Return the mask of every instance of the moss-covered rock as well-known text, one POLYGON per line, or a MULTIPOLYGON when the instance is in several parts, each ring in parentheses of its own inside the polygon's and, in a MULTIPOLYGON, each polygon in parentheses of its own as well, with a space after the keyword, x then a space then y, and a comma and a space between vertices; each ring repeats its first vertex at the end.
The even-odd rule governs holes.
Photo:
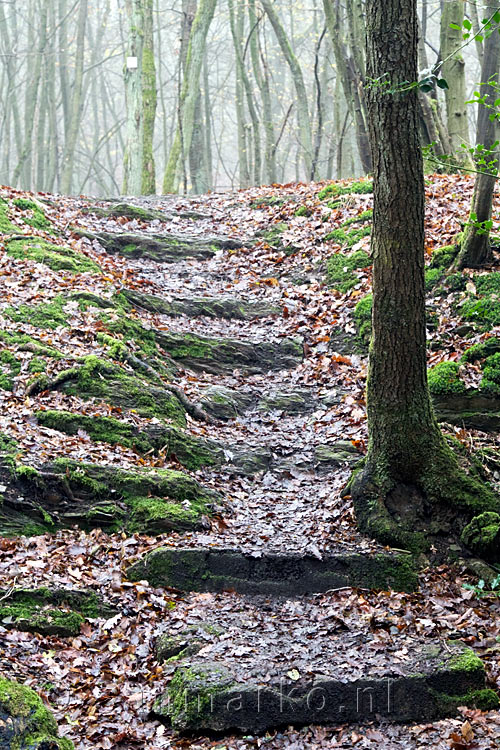
POLYGON ((315 447, 314 456, 314 460, 319 470, 327 471, 337 467, 354 466, 363 458, 351 441, 342 440, 329 444, 329 443, 315 447))
POLYGON ((465 527, 462 533, 461 539, 465 546, 480 557, 487 560, 498 561, 500 554, 500 514, 492 512, 485 512, 473 518, 469 524, 465 527))
POLYGON ((82 590, 71 590, 40 588, 42 589, 16 589, 12 591, 0 591, 0 623, 4 628, 49 635, 57 635, 62 637, 77 636, 86 617, 92 618, 102 616, 108 617, 116 612, 112 607, 104 603, 95 592, 82 590))
POLYGON ((338 253, 332 256, 327 263, 327 278, 329 285, 341 292, 346 293, 358 283, 358 278, 355 271, 369 267, 372 263, 370 256, 361 249, 348 256, 338 253))
POLYGON ((25 198, 18 198, 13 200, 13 205, 20 209, 23 213, 22 219, 25 224, 34 228, 43 230, 47 230, 51 228, 50 222, 47 218, 44 210, 41 204, 34 200, 25 198))
POLYGON ((55 271, 64 270, 75 274, 87 272, 100 274, 101 270, 97 264, 85 255, 67 247, 52 244, 42 239, 29 238, 25 240, 12 240, 7 243, 7 253, 10 257, 21 260, 31 260, 45 265, 55 271))
POLYGON ((465 384, 460 377, 459 368, 459 364, 455 362, 443 362, 429 369, 428 374, 429 389, 432 396, 440 396, 454 394, 463 394, 466 390, 465 384))
POLYGON ((190 369, 215 373, 229 373, 237 369, 249 374, 294 368, 303 360, 303 347, 300 339, 284 338, 276 342, 270 341, 254 343, 237 339, 221 338, 209 338, 190 333, 157 332, 158 343, 169 355, 175 361, 190 369))
POLYGON ((19 374, 21 370, 21 362, 11 351, 5 350, 0 353, 0 390, 13 391, 14 380, 19 374))
POLYGON ((9 318, 15 322, 24 323, 43 329, 55 329, 60 326, 65 327, 69 326, 67 314, 64 312, 65 298, 61 295, 57 295, 51 302, 34 305, 21 304, 16 307, 9 307, 5 309, 4 314, 9 318))
POLYGON ((267 303, 258 301, 254 302, 230 297, 207 297, 175 298, 170 301, 159 297, 125 289, 122 294, 131 305, 146 310, 174 317, 185 315, 189 317, 204 317, 248 320, 280 314, 281 310, 278 306, 274 306, 267 303))
POLYGON ((216 418, 224 421, 235 418, 240 415, 244 414, 252 405, 256 401, 253 394, 227 388, 223 386, 211 386, 203 392, 200 403, 204 410, 216 418))
POLYGON ((449 245, 434 249, 431 257, 430 266, 431 269, 439 269, 444 270, 450 267, 458 253, 459 247, 456 245, 449 245))
POLYGON ((318 194, 318 198, 323 201, 328 198, 345 195, 368 194, 373 193, 373 182, 370 180, 362 180, 358 181, 352 181, 346 184, 332 183, 324 187, 318 194))
POLYGON ((40 698, 32 689, 0 675, 0 750, 50 750, 73 750, 73 745, 70 740, 58 737, 57 725, 52 715, 45 706, 40 698))
POLYGON ((483 367, 483 375, 481 385, 482 390, 489 394, 500 396, 500 351, 487 357, 483 367))
POLYGON ((155 384, 116 364, 91 355, 82 360, 79 365, 64 371, 53 382, 39 380, 38 387, 41 391, 50 388, 72 395, 76 395, 85 400, 95 399, 125 409, 137 412, 141 416, 170 420, 180 426, 185 426, 186 422, 184 409, 175 395, 161 387, 161 384, 155 384))

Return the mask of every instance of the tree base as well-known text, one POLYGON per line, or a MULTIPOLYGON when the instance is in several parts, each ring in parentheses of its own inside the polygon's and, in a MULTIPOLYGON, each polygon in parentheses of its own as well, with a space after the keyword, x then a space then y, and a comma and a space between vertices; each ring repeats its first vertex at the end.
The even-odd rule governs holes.
POLYGON ((430 455, 429 461, 413 484, 396 480, 384 473, 368 458, 365 466, 354 475, 349 487, 360 531, 374 538, 382 544, 416 553, 431 553, 435 561, 444 561, 462 556, 484 556, 491 562, 500 561, 500 546, 489 542, 488 549, 483 552, 477 542, 478 534, 469 534, 464 530, 477 526, 476 518, 500 513, 500 500, 480 477, 478 468, 472 464, 463 456, 456 456, 445 442, 442 450, 430 455), (474 537, 474 544, 468 543, 474 537))

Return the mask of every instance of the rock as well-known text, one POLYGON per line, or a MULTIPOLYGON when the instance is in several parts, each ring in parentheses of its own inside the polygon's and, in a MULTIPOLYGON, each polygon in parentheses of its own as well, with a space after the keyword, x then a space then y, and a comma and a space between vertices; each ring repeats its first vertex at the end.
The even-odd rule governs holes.
POLYGON ((493 512, 486 512, 474 517, 466 527, 462 530, 461 540, 465 546, 481 558, 494 562, 498 562, 500 555, 500 514, 493 512))
POLYGON ((251 407, 255 400, 254 394, 246 393, 221 386, 211 386, 204 391, 200 401, 201 407, 211 415, 218 419, 223 420, 233 419, 243 414, 251 407))
POLYGON ((318 593, 345 586, 413 591, 417 584, 417 578, 414 566, 408 556, 389 552, 375 554, 342 552, 324 555, 321 559, 311 555, 300 556, 296 554, 258 552, 259 557, 251 553, 228 549, 174 548, 160 548, 148 554, 128 569, 127 576, 132 580, 148 580, 153 586, 171 586, 184 591, 217 592, 230 589, 240 593, 294 596, 310 593, 318 593))
POLYGON ((155 654, 157 661, 161 663, 178 656, 184 657, 193 655, 199 652, 207 642, 207 635, 220 635, 223 630, 207 623, 193 624, 179 633, 164 633, 158 636, 155 646, 155 654))
POLYGON ((336 443, 326 444, 315 447, 314 458, 315 462, 320 470, 328 470, 332 468, 343 467, 347 466, 351 467, 355 465, 360 461, 362 457, 358 450, 353 445, 351 441, 337 441, 336 443))
POLYGON ((228 447, 225 451, 225 456, 228 463, 223 467, 225 471, 237 474, 252 476, 262 471, 266 471, 270 468, 272 461, 272 454, 270 450, 264 448, 262 449, 239 448, 235 449, 228 447))
POLYGON ((19 589, 4 591, 0 590, 0 624, 5 628, 28 632, 39 633, 43 635, 56 635, 63 637, 77 636, 86 617, 109 617, 116 613, 115 609, 101 600, 95 592, 83 590, 42 588, 40 589, 19 589))
POLYGON ((281 314, 281 308, 264 302, 251 302, 241 299, 229 297, 209 297, 175 298, 168 301, 156 296, 144 294, 140 292, 123 289, 122 293, 129 303, 138 308, 142 308, 149 311, 174 317, 178 317, 182 315, 193 318, 202 317, 249 320, 281 314))
POLYGON ((490 396, 479 391, 470 391, 462 394, 437 395, 433 397, 434 408, 439 421, 447 422, 455 425, 464 426, 468 429, 475 429, 487 432, 500 430, 500 397, 490 396))
POLYGON ((104 528, 111 531, 124 530, 130 533, 163 533, 167 531, 203 528, 205 516, 221 503, 221 497, 182 472, 163 469, 141 469, 127 471, 115 467, 74 461, 61 458, 36 470, 31 467, 7 462, 0 469, 0 481, 5 486, 4 505, 24 514, 47 530, 77 525, 83 528, 104 528))
POLYGON ((292 369, 303 361, 303 345, 300 339, 283 338, 277 341, 255 342, 226 338, 211 338, 189 333, 162 332, 156 331, 157 342, 169 355, 173 360, 192 370, 210 372, 216 374, 230 373, 237 369, 247 374, 265 373, 269 371, 292 369))
MULTIPOLYGON (((272 653, 243 681, 242 676, 246 671, 235 657, 225 656, 218 658, 195 656, 185 661, 176 669, 166 692, 154 705, 153 713, 179 731, 210 731, 227 732, 235 730, 253 734, 289 725, 362 723, 369 720, 424 723, 455 714, 458 706, 468 705, 492 708, 498 705, 498 698, 492 690, 486 690, 484 665, 474 652, 455 641, 445 647, 438 641, 418 641, 412 644, 406 659, 383 660, 382 666, 375 665, 372 655, 363 643, 357 644, 350 633, 328 636, 331 658, 317 674, 313 659, 305 675, 294 667, 293 655, 295 642, 289 642, 289 663, 273 663, 272 653), (342 656, 347 650, 352 668, 346 667, 342 656)), ((255 632, 246 633, 246 652, 255 640, 255 632)), ((370 633, 362 633, 369 642, 370 633)))
POLYGON ((277 390, 271 392, 260 400, 258 404, 259 411, 267 412, 276 410, 281 411, 286 414, 297 414, 306 413, 312 409, 313 405, 311 390, 294 388, 294 389, 285 391, 277 390))
POLYGON ((34 690, 0 675, 0 750, 73 750, 73 745, 70 740, 58 737, 57 725, 55 719, 34 690))
POLYGON ((198 236, 181 236, 162 234, 111 233, 105 232, 93 233, 82 229, 73 230, 77 235, 97 242, 110 254, 119 254, 129 258, 144 258, 163 263, 174 263, 187 258, 206 259, 213 257, 218 250, 238 248, 242 246, 242 241, 223 237, 206 237, 202 239, 198 236))

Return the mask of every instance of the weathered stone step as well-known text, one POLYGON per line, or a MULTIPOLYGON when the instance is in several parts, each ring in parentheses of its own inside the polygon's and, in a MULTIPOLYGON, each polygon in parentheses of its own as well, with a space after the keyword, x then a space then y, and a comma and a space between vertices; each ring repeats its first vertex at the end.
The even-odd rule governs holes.
POLYGON ((281 307, 261 301, 249 301, 232 297, 185 297, 173 298, 170 302, 158 296, 146 294, 132 290, 123 290, 122 295, 135 307, 144 309, 148 311, 175 317, 184 315, 188 317, 204 317, 249 320, 281 314, 281 307))
POLYGON ((433 400, 436 413, 439 420, 471 429, 475 429, 487 432, 500 430, 500 397, 491 396, 477 391, 472 391, 468 393, 435 396, 433 400))
POLYGON ((231 590, 247 594, 265 594, 295 596, 311 593, 318 593, 347 586, 386 590, 414 591, 418 584, 415 566, 410 556, 393 552, 382 552, 378 554, 342 552, 325 555, 320 559, 314 556, 282 553, 268 553, 259 550, 254 553, 227 549, 173 548, 160 548, 148 554, 128 568, 127 575, 131 580, 146 580, 155 586, 169 586, 183 591, 216 592, 231 590))
POLYGON ((209 236, 202 239, 198 236, 179 236, 167 234, 153 234, 93 232, 80 228, 72 230, 79 236, 98 242, 109 254, 119 254, 129 258, 144 258, 163 263, 174 263, 187 258, 206 259, 213 257, 218 250, 239 248, 243 245, 241 241, 226 237, 209 236))
POLYGON ((61 458, 38 469, 19 463, 11 456, 2 456, 0 463, 0 483, 4 486, 3 504, 28 517, 42 529, 39 533, 75 525, 85 528, 104 528, 111 531, 125 530, 129 532, 163 533, 174 530, 179 531, 204 528, 205 516, 221 506, 222 498, 214 491, 205 487, 185 473, 163 469, 151 469, 123 470, 115 467, 75 461, 61 458))
POLYGON ((304 414, 321 408, 325 409, 341 403, 347 392, 339 388, 334 388, 317 398, 311 388, 305 388, 295 387, 288 389, 273 390, 265 395, 253 390, 236 390, 217 385, 208 387, 201 395, 200 403, 204 410, 218 419, 227 420, 243 415, 254 408, 263 413, 275 411, 287 415, 304 414))
MULTIPOLYGON (((82 209, 82 214, 92 214, 101 218, 117 218, 121 217, 146 222, 156 221, 165 222, 171 221, 174 217, 174 214, 129 203, 120 200, 113 203, 108 207, 96 206, 90 206, 82 209)), ((209 218, 208 215, 193 211, 175 211, 175 217, 197 220, 207 218, 209 218)))
POLYGON ((277 341, 254 342, 228 338, 211 338, 190 333, 161 332, 156 330, 155 334, 158 344, 167 352, 172 359, 189 369, 217 374, 229 373, 237 369, 246 374, 264 373, 270 371, 293 369, 303 361, 303 345, 300 339, 284 338, 277 341))
POLYGON ((81 626, 86 618, 109 617, 117 613, 116 609, 102 600, 94 591, 80 589, 50 589, 45 587, 38 589, 16 588, 12 590, 0 590, 0 623, 3 628, 48 635, 57 635, 62 637, 75 636, 79 634, 81 626))
POLYGON ((165 692, 154 704, 153 713, 179 731, 238 731, 258 733, 288 725, 361 723, 365 721, 426 722, 453 715, 459 706, 468 705, 490 710, 498 705, 498 698, 493 691, 485 689, 485 668, 474 652, 456 641, 445 643, 401 635, 375 651, 377 636, 365 621, 352 626, 331 616, 325 620, 325 611, 314 606, 294 617, 266 602, 266 623, 254 618, 248 606, 243 605, 237 619, 229 620, 227 632, 208 628, 201 623, 173 639, 163 635, 157 647, 158 656, 164 659, 177 651, 176 668, 165 692))

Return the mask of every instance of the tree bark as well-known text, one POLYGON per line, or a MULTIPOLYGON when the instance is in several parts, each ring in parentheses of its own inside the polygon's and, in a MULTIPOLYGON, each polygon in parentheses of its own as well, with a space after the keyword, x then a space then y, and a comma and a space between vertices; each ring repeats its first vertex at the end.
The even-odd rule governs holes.
MULTIPOLYGON (((388 94, 383 86, 372 85, 368 89, 368 121, 374 169, 374 209, 372 238, 373 272, 373 324, 367 390, 369 448, 365 466, 352 482, 352 493, 359 527, 384 543, 415 550, 428 547, 430 540, 429 526, 440 522, 439 510, 445 505, 453 515, 473 515, 472 507, 483 510, 498 507, 498 502, 490 491, 462 471, 455 456, 442 436, 432 409, 427 381, 424 264, 424 190, 423 167, 418 132, 418 96, 416 87, 401 93, 388 94)), ((393 89, 417 80, 417 0, 367 0, 367 79, 373 81, 387 80, 393 89)))
POLYGON ((498 147, 498 135, 499 131, 497 118, 489 119, 496 111, 495 102, 498 97, 498 76, 500 65, 500 36, 496 26, 485 40, 484 45, 480 92, 481 97, 485 97, 485 104, 478 104, 477 131, 477 144, 483 145, 485 150, 480 153, 483 157, 487 152, 488 167, 478 164, 479 173, 476 177, 469 220, 455 266, 460 270, 467 267, 478 268, 492 262, 492 252, 490 242, 490 230, 484 226, 484 222, 490 222, 492 214, 492 205, 498 171, 498 161, 500 154, 498 147))

